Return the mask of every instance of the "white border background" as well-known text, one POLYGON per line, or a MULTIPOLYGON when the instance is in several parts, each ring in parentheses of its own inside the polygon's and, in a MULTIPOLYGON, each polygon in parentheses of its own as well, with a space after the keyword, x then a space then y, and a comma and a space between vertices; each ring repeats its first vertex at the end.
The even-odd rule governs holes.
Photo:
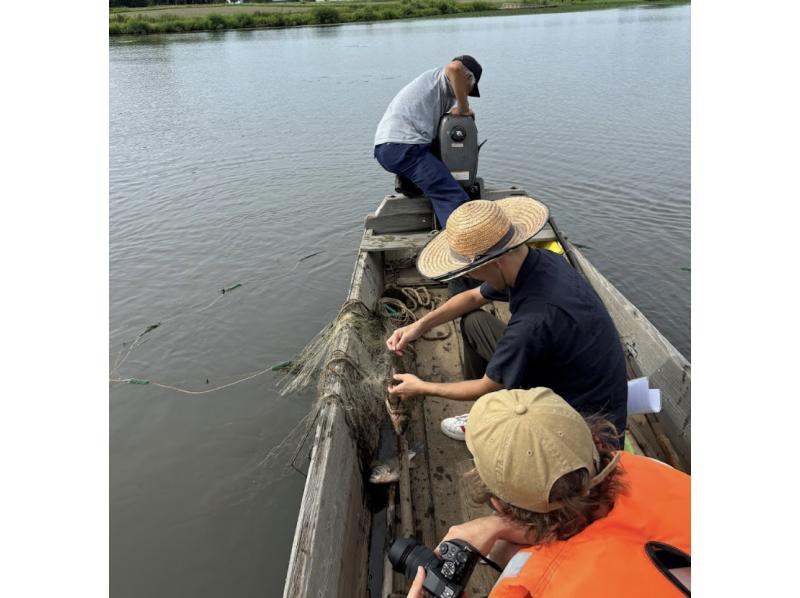
POLYGON ((107 7, 101 2, 6 2, 2 8, 3 33, 0 37, 2 64, 2 180, 2 232, 0 242, 2 265, 2 384, 0 388, 0 596, 69 596, 96 597, 108 595, 108 162, 108 66, 107 7))
MULTIPOLYGON (((108 592, 108 68, 107 12, 103 3, 56 2, 35 4, 16 2, 3 5, 2 197, 3 344, 0 431, 2 486, 0 493, 0 596, 107 596, 108 592)), ((796 594, 796 470, 800 419, 795 416, 798 324, 797 207, 800 202, 799 10, 794 2, 695 1, 692 6, 692 315, 694 377, 693 528, 696 591, 708 596, 781 595, 796 594)))

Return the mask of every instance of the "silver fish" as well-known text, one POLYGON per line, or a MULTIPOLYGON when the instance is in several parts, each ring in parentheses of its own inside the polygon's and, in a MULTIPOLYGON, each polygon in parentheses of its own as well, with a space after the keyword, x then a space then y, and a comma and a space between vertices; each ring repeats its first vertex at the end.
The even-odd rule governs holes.
MULTIPOLYGON (((397 455, 381 463, 377 463, 372 467, 369 478, 369 482, 373 484, 385 484, 395 482, 399 480, 400 469, 398 456, 397 455)), ((417 450, 409 449, 408 454, 409 462, 417 455, 417 450)))

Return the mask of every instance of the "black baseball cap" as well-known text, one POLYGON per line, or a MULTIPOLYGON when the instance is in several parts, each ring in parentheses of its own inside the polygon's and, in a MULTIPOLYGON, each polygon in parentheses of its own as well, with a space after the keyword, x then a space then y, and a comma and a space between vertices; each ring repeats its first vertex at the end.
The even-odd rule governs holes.
POLYGON ((472 97, 480 97, 478 86, 478 83, 481 77, 482 71, 481 65, 470 55, 463 55, 455 57, 453 60, 461 61, 463 65, 472 72, 475 77, 475 84, 468 95, 472 97))

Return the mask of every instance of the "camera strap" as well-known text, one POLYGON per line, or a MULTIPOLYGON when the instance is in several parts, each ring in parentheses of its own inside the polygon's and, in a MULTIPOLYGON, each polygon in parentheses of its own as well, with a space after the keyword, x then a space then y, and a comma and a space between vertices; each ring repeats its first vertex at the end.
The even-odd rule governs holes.
POLYGON ((496 563, 490 559, 482 555, 481 556, 481 563, 488 565, 497 571, 501 573, 503 572, 503 568, 502 568, 496 563))

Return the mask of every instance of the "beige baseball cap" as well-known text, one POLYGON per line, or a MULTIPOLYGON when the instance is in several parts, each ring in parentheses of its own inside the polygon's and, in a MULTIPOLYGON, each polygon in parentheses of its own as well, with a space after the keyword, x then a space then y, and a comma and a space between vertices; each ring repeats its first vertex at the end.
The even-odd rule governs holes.
POLYGON ((479 476, 493 494, 513 506, 538 513, 550 512, 561 507, 561 503, 549 503, 549 497, 553 484, 564 475, 582 469, 588 470, 590 481, 584 492, 603 480, 615 467, 619 459, 619 452, 603 470, 599 471, 600 458, 589 427, 582 416, 563 399, 548 388, 541 387, 527 390, 503 390, 487 394, 480 398, 471 409, 466 430, 466 444, 472 454, 479 476))

